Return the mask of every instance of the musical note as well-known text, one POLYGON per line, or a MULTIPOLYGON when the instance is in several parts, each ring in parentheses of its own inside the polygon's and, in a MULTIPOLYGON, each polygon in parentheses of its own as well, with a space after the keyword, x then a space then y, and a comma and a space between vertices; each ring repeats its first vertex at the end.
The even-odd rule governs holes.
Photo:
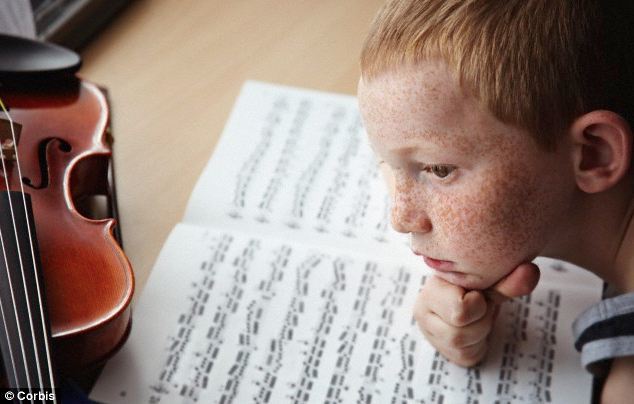
POLYGON ((533 294, 504 304, 491 337, 491 349, 485 363, 468 370, 447 361, 424 339, 413 317, 414 302, 428 272, 420 260, 412 256, 405 239, 389 228, 389 200, 371 150, 367 145, 354 99, 252 83, 241 97, 224 134, 193 195, 184 221, 175 227, 160 256, 137 307, 136 321, 129 342, 105 369, 103 378, 94 389, 95 398, 105 402, 296 403, 463 403, 467 404, 553 402, 563 399, 579 402, 589 395, 589 387, 570 390, 570 379, 588 387, 589 378, 579 366, 578 357, 572 346, 569 325, 576 313, 598 296, 601 288, 579 290, 580 273, 574 269, 549 270, 556 262, 542 261, 542 282, 533 294), (166 300, 158 313, 155 301, 166 300))

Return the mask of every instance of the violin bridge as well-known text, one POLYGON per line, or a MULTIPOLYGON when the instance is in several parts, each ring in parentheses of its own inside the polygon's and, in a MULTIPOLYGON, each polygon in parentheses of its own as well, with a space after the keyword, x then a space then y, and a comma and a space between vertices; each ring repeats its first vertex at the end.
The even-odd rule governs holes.
MULTIPOLYGON (((11 128, 11 122, 8 120, 0 118, 0 144, 5 160, 15 161, 16 149, 16 145, 13 140, 13 134, 11 128)), ((21 130, 21 125, 14 122, 13 125, 15 132, 15 140, 17 144, 19 141, 21 130)))

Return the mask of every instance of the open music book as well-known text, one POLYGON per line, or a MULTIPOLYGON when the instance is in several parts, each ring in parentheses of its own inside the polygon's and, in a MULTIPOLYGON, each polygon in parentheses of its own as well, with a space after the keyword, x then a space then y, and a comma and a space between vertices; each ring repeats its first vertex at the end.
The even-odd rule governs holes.
POLYGON ((582 310, 600 298, 601 282, 593 275, 565 263, 540 258, 543 278, 533 295, 504 304, 492 336, 491 349, 484 364, 468 370, 444 361, 422 336, 411 314, 417 291, 430 270, 409 249, 406 237, 391 230, 388 221, 389 199, 363 131, 355 98, 255 82, 246 82, 217 147, 192 194, 184 219, 175 227, 164 246, 135 309, 132 332, 126 345, 107 365, 91 394, 93 399, 109 403, 276 403, 299 402, 324 403, 443 403, 590 402, 591 378, 582 368, 572 342, 571 322, 582 310))

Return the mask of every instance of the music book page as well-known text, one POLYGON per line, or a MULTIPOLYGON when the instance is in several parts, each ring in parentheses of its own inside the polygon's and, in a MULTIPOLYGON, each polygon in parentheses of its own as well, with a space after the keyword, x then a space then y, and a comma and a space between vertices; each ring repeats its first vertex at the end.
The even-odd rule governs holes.
POLYGON ((389 199, 361 125, 355 98, 256 82, 246 82, 214 154, 194 190, 183 221, 174 228, 164 246, 134 310, 134 322, 129 340, 106 366, 90 397, 104 403, 287 403, 445 403, 590 402, 592 383, 573 347, 571 323, 582 310, 600 298, 601 282, 593 275, 570 264, 539 258, 543 278, 533 294, 504 304, 491 337, 490 351, 484 363, 469 370, 449 363, 438 354, 422 336, 411 314, 418 290, 431 271, 409 251, 406 238, 392 231, 388 224, 389 199))

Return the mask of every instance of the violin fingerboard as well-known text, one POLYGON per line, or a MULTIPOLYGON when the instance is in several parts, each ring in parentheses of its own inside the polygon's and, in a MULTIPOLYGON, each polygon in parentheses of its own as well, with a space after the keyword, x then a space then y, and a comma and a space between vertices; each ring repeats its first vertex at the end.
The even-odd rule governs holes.
POLYGON ((0 192, 0 347, 5 368, 10 387, 35 389, 54 387, 54 381, 51 360, 50 328, 45 305, 45 297, 38 246, 29 195, 11 191, 0 192))

